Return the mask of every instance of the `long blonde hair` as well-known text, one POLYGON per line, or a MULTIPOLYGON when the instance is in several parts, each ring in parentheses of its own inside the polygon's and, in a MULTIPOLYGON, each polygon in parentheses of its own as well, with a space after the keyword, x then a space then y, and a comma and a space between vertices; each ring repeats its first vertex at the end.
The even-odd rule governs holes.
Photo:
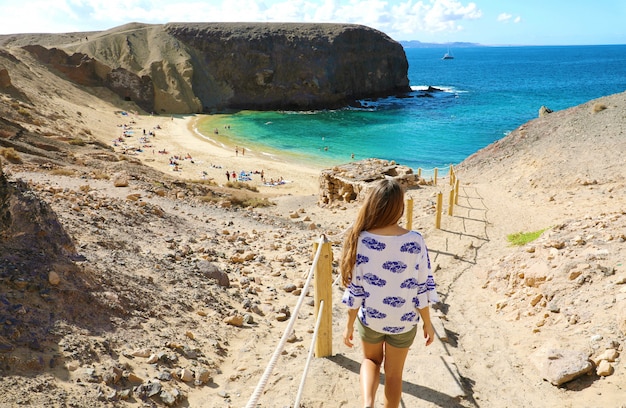
POLYGON ((402 216, 404 209, 404 191, 401 185, 395 179, 387 178, 377 183, 368 193, 363 205, 360 209, 353 225, 347 232, 344 240, 342 257, 340 267, 342 279, 342 286, 347 287, 352 279, 352 274, 356 261, 356 255, 358 239, 361 232, 364 231, 396 224, 402 216))

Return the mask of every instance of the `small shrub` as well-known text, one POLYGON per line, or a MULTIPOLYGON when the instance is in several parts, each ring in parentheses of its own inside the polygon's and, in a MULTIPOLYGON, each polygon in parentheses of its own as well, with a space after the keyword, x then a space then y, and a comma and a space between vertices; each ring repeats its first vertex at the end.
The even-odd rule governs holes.
POLYGON ((18 108, 18 113, 23 116, 29 118, 32 116, 31 113, 31 112, 24 108, 20 108, 19 110, 18 108))
POLYGON ((246 183, 236 181, 234 182, 228 182, 225 187, 228 187, 238 189, 245 189, 253 192, 257 192, 259 191, 257 187, 246 183))
POLYGON ((266 198, 262 198, 252 197, 243 201, 243 207, 262 208, 269 207, 274 205, 276 204, 272 202, 266 198))
POLYGON ((606 109, 607 109, 607 106, 605 104, 599 103, 595 103, 593 106, 593 112, 596 113, 597 113, 606 109))
POLYGON ((209 194, 199 198, 200 201, 206 203, 217 203, 220 199, 219 197, 209 194))
POLYGON ((6 159, 8 161, 15 164, 19 164, 23 162, 22 159, 17 151, 13 148, 0 148, 0 155, 6 159))
POLYGON ((190 183, 198 184, 202 185, 215 186, 219 185, 212 179, 192 179, 194 180, 190 180, 190 183))
POLYGON ((70 142, 67 142, 71 145, 79 146, 83 146, 85 145, 85 141, 79 138, 74 138, 68 141, 70 142))
POLYGON ((85 185, 81 185, 79 188, 81 192, 85 192, 85 193, 90 191, 91 189, 90 185, 86 184, 85 185))
POLYGON ((544 229, 533 232, 521 232, 508 235, 507 238, 508 242, 512 245, 518 246, 522 246, 535 240, 541 236, 541 234, 547 229, 544 229))
POLYGON ((110 178, 111 177, 107 174, 101 171, 94 171, 92 175, 93 178, 99 180, 109 180, 110 178))
POLYGON ((51 171, 51 174, 55 175, 68 176, 73 176, 75 173, 75 171, 71 169, 63 168, 58 168, 51 171))

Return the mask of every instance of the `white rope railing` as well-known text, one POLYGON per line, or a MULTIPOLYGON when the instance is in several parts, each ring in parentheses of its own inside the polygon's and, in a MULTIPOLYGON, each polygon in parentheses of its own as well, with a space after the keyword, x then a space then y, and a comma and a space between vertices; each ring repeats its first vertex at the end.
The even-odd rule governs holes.
MULTIPOLYGON (((434 177, 435 173, 438 172, 444 171, 444 169, 449 166, 445 166, 447 167, 437 167, 426 169, 420 167, 420 168, 416 169, 421 172, 422 177, 424 178, 428 176, 430 177, 434 177)), ((445 178, 445 176, 439 175, 439 177, 444 178, 445 178)))
POLYGON ((303 373, 300 385, 299 387, 294 405, 294 408, 299 408, 302 395, 308 372, 313 354, 320 325, 322 319, 321 318, 324 306, 324 300, 320 301, 320 302, 315 329, 314 328, 313 338, 303 373))
MULTIPOLYGON (((307 279, 297 303, 292 313, 291 317, 278 345, 273 354, 264 372, 246 406, 246 408, 255 408, 262 392, 266 385, 277 361, 280 356, 287 341, 292 331, 300 309, 304 301, 306 295, 316 267, 319 260, 322 247, 326 240, 326 238, 323 234, 320 238, 318 247, 309 273, 307 279)), ((318 316, 322 315, 318 312, 318 316)))

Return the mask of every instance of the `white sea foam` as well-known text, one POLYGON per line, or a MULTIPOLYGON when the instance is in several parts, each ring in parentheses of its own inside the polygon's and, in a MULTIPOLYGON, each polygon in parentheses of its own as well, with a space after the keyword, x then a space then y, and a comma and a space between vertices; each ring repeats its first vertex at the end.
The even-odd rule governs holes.
POLYGON ((469 91, 467 91, 458 89, 452 86, 438 85, 412 85, 411 90, 415 92, 424 92, 429 90, 429 88, 438 90, 443 92, 450 93, 465 93, 469 91))
POLYGON ((195 125, 193 128, 194 133, 195 133, 200 137, 210 142, 223 148, 226 148, 226 145, 222 142, 216 140, 199 131, 197 127, 195 125))

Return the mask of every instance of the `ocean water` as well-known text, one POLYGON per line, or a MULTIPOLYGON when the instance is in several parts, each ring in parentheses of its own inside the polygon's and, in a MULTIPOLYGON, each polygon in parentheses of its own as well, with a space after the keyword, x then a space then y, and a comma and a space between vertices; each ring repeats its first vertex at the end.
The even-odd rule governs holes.
POLYGON ((603 96, 626 91, 626 45, 600 46, 554 46, 461 48, 450 52, 456 57, 450 61, 440 59, 447 49, 405 49, 409 65, 408 77, 413 91, 406 95, 363 102, 363 107, 309 112, 268 112, 244 111, 227 115, 210 115, 209 121, 199 121, 198 130, 207 137, 229 146, 243 146, 254 153, 321 166, 328 166, 371 157, 390 160, 426 172, 456 164, 530 120, 535 119, 542 104, 553 110, 562 110, 603 96), (436 92, 425 92, 429 86, 441 89, 436 92))

